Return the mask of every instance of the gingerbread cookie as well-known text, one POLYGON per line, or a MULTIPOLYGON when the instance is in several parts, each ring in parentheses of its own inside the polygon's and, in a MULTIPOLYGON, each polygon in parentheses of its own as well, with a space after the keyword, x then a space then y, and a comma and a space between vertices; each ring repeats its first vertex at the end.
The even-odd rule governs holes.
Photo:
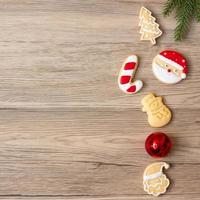
POLYGON ((170 122, 172 114, 171 113, 171 112, 167 106, 163 104, 162 99, 162 97, 155 97, 154 94, 151 93, 147 95, 142 99, 142 103, 143 107, 142 110, 143 112, 147 112, 148 117, 148 121, 151 126, 154 127, 160 127, 164 126, 170 122))
POLYGON ((128 94, 133 94, 139 91, 143 86, 143 82, 141 80, 137 80, 133 81, 133 78, 136 72, 138 63, 138 59, 136 55, 132 55, 128 57, 123 64, 118 77, 118 84, 120 89, 124 92, 128 94))
POLYGON ((143 180, 144 192, 145 190, 148 194, 152 194, 154 196, 158 196, 166 192, 166 190, 170 184, 170 182, 169 180, 163 172, 163 168, 168 169, 170 165, 165 162, 155 162, 157 163, 150 164, 145 170, 143 176, 143 180))
POLYGON ((155 39, 160 36, 161 36, 162 32, 159 28, 159 24, 158 24, 154 21, 157 19, 153 17, 151 11, 150 11, 146 8, 145 7, 141 7, 139 17, 140 20, 139 25, 141 27, 140 31, 141 35, 141 40, 147 40, 151 41, 153 45, 156 44, 156 40, 155 39))
POLYGON ((174 51, 168 50, 166 50, 161 52, 154 58, 153 62, 152 67, 153 72, 157 79, 164 83, 169 84, 174 84, 180 82, 181 80, 186 78, 186 74, 188 73, 187 63, 185 58, 179 53, 174 51))

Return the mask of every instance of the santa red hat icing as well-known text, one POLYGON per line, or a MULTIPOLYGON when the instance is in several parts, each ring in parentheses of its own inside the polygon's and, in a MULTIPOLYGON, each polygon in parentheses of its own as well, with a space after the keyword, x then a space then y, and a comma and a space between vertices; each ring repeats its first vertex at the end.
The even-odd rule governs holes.
POLYGON ((165 83, 171 84, 176 83, 182 80, 183 79, 185 79, 188 72, 187 62, 184 56, 178 52, 170 50, 165 50, 161 52, 154 58, 153 63, 153 71, 156 77, 161 81, 165 83))
POLYGON ((185 79, 186 77, 187 72, 188 74, 188 69, 186 60, 183 56, 183 55, 177 52, 168 50, 164 50, 166 51, 159 52, 161 53, 159 54, 162 59, 176 68, 180 70, 182 70, 182 74, 181 75, 182 79, 185 79))

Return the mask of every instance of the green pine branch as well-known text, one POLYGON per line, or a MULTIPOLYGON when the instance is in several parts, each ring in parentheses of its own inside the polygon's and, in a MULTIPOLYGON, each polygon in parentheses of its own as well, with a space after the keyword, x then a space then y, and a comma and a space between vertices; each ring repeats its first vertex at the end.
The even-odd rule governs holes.
POLYGON ((174 34, 175 41, 181 41, 187 33, 191 20, 195 17, 198 22, 200 22, 200 0, 167 0, 167 1, 164 6, 163 11, 163 15, 165 16, 169 16, 174 10, 176 14, 177 24, 177 25, 175 29, 174 34))
POLYGON ((196 0, 195 14, 195 19, 196 17, 197 22, 200 22, 200 0, 196 0))
POLYGON ((168 0, 164 6, 163 11, 163 15, 165 16, 169 16, 173 10, 181 5, 181 1, 183 0, 168 0))
POLYGON ((188 30, 191 19, 193 17, 194 13, 194 0, 186 0, 183 5, 183 6, 179 8, 179 10, 176 15, 177 21, 177 25, 175 29, 174 38, 175 36, 175 41, 181 41, 186 33, 187 29, 188 30))

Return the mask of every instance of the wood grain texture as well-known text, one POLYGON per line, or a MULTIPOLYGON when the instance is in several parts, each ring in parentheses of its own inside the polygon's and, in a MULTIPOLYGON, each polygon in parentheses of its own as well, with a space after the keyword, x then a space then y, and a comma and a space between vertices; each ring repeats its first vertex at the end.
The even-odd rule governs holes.
POLYGON ((0 95, 0 199, 7 200, 19 199, 52 200, 145 200, 155 199, 143 192, 142 179, 142 172, 148 164, 156 160, 145 154, 144 143, 147 134, 156 130, 167 132, 172 138, 174 145, 173 150, 165 160, 171 164, 171 168, 166 172, 172 183, 167 193, 158 199, 165 200, 199 200, 200 190, 200 91, 199 44, 200 46, 199 24, 193 23, 187 39, 180 43, 175 43, 173 39, 173 30, 175 26, 174 17, 162 18, 161 11, 164 1, 152 0, 58 0, 30 0, 26 1, 16 0, 0 0, 0 50, 1 54, 0 95), (167 48, 177 50, 183 53, 189 61, 189 68, 190 72, 187 79, 176 85, 170 86, 160 83, 153 75, 151 69, 151 63, 154 56, 160 51, 167 48), (169 125, 161 129, 153 129, 148 125, 146 114, 141 112, 141 98, 150 91, 165 97, 165 101, 173 112, 173 120, 169 125), (117 86, 117 76, 123 61, 130 53, 136 53, 140 59, 140 65, 136 76, 145 82, 145 86, 138 94, 131 96, 122 93, 117 86), (149 42, 143 42, 139 41, 138 12, 142 5, 148 7, 158 19, 164 34, 159 39, 157 45, 152 47, 149 42))

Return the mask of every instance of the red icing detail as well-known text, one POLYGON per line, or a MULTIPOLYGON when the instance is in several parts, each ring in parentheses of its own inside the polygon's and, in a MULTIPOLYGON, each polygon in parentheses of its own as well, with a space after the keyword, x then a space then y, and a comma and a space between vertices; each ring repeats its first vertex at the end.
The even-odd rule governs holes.
POLYGON ((183 73, 188 74, 188 68, 184 68, 183 73))
POLYGON ((130 63, 126 63, 125 67, 124 65, 124 70, 133 70, 135 67, 136 63, 134 62, 128 62, 130 63))
POLYGON ((136 86, 134 85, 132 86, 128 89, 127 88, 127 92, 135 92, 136 90, 136 86))
POLYGON ((170 73, 171 71, 171 69, 166 70, 170 73))
POLYGON ((172 143, 170 138, 165 134, 161 132, 155 132, 151 134, 146 138, 145 144, 145 148, 148 154, 152 156, 153 157, 158 157, 156 158, 165 157, 167 155, 172 147, 172 143))
POLYGON ((120 82, 121 84, 125 84, 130 82, 131 76, 121 76, 120 82))
POLYGON ((187 63, 185 57, 183 57, 183 55, 178 52, 173 51, 169 50, 165 50, 165 51, 160 52, 160 56, 161 55, 170 60, 173 61, 183 67, 183 72, 187 74, 188 72, 187 63))

